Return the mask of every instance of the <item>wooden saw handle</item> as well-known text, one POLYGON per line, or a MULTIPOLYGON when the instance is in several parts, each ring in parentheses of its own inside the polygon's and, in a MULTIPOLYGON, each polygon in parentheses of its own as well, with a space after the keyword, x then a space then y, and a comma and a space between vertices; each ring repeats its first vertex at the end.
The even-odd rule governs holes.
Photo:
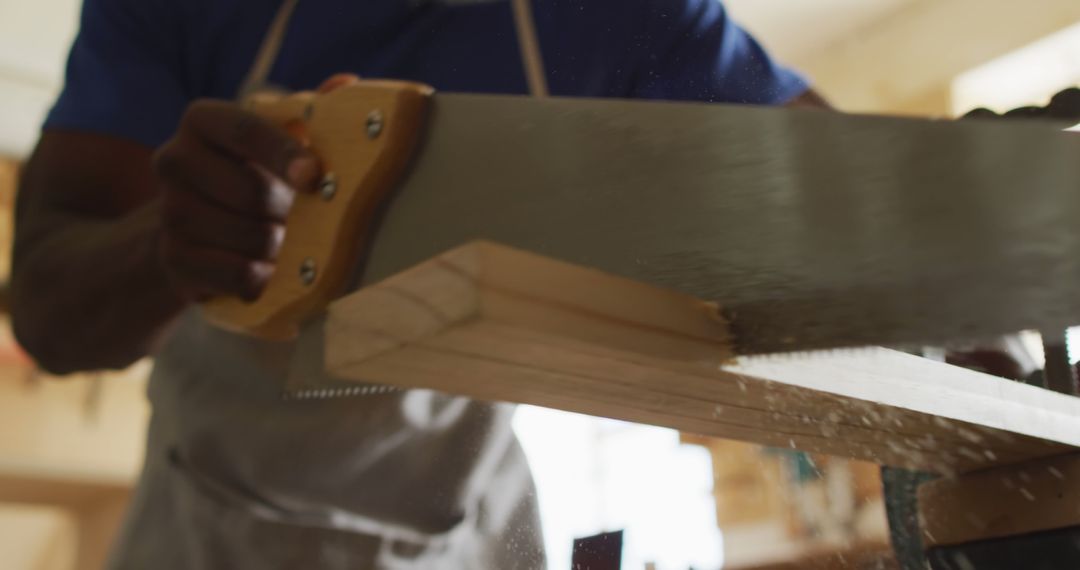
POLYGON ((370 226, 379 205, 402 175, 419 140, 432 89, 423 84, 395 81, 364 81, 323 94, 307 92, 286 96, 258 96, 249 101, 250 109, 295 133, 302 133, 322 162, 324 177, 318 192, 298 194, 286 221, 286 234, 274 273, 261 296, 251 303, 235 298, 215 298, 202 305, 207 320, 223 328, 269 339, 288 339, 294 337, 301 322, 323 310, 327 304, 343 292, 365 241, 370 238, 370 226))

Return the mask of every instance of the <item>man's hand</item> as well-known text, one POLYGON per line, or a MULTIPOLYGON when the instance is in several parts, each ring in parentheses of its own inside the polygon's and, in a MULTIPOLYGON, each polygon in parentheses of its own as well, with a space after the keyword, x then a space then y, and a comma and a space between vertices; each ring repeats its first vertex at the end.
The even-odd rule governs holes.
MULTIPOLYGON (((44 133, 22 177, 19 193, 12 279, 13 321, 16 337, 44 369, 57 373, 124 367, 156 350, 190 301, 218 295, 235 295, 249 300, 259 295, 270 276, 284 235, 283 223, 296 191, 310 191, 320 174, 316 159, 286 132, 229 102, 201 101, 191 105, 174 137, 156 151, 130 141, 98 134, 51 130, 44 133)), ((355 76, 343 75, 327 80, 320 92, 357 82, 355 76)))
POLYGON ((187 298, 200 299, 221 295, 253 300, 260 294, 274 270, 274 263, 284 238, 284 223, 296 192, 313 191, 318 181, 319 167, 317 159, 284 130, 231 103, 207 100, 193 103, 186 112, 175 136, 160 148, 154 157, 154 170, 162 184, 161 230, 159 250, 166 273, 179 292, 187 298))

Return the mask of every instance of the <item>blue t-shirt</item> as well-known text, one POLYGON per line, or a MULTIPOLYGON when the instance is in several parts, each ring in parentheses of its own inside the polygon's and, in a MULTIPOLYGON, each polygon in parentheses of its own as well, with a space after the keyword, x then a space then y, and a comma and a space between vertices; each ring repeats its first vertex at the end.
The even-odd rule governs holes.
MULTIPOLYGON (((157 146, 170 136, 188 102, 203 97, 233 99, 281 2, 266 0, 85 0, 79 34, 72 48, 63 92, 46 121, 45 128, 86 130, 130 138, 150 146, 157 146)), ((718 0, 534 0, 536 26, 550 90, 553 95, 711 101, 779 105, 804 92, 807 86, 799 76, 775 64, 754 39, 731 20, 718 0)), ((444 91, 519 94, 527 91, 509 0, 322 0, 299 3, 268 81, 295 90, 313 88, 335 72, 351 72, 369 78, 390 78, 422 81, 444 91)))

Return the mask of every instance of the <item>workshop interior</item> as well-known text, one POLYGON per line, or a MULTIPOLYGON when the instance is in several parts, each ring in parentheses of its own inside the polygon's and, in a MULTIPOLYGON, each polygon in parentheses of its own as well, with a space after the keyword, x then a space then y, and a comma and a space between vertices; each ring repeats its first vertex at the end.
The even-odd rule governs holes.
MULTIPOLYGON (((306 56, 296 34, 319 25, 319 2, 222 3, 157 0, 0 0, 0 570, 341 568, 623 570, 1031 570, 1080 568, 1080 253, 1080 132, 1080 3, 1073 0, 721 0, 602 0, 385 0, 335 3, 306 56), (76 218, 56 204, 94 203, 79 224, 104 227, 140 207, 156 222, 159 186, 167 228, 199 233, 225 217, 178 212, 193 171, 223 169, 223 155, 245 171, 269 210, 288 192, 280 220, 273 254, 244 275, 265 281, 250 295, 223 294, 226 270, 195 275, 181 253, 164 253, 170 286, 138 273, 104 280, 127 266, 90 260, 108 232, 77 240, 76 218), (744 30, 757 41, 725 54, 766 70, 684 71, 744 30), (134 357, 85 356, 147 320, 167 312, 134 357), (352 17, 371 65, 325 73, 303 57, 339 61, 352 17), (147 194, 96 194, 92 174, 141 159, 116 180, 140 180, 147 194), (116 119, 115 146, 89 143, 116 107, 131 116, 116 119), (295 141, 287 150, 228 147, 263 135, 295 141), (688 18, 689 24, 652 53, 650 31, 688 18), (499 26, 453 37, 457 24, 490 13, 499 26), (277 162, 283 152, 313 158, 314 177, 277 162), (381 9, 379 22, 411 32, 385 38, 363 11, 381 9), (148 63, 158 57, 185 71, 169 80, 148 63), (625 83, 628 95, 604 97, 588 86, 625 83), (490 64, 490 81, 446 61, 490 64), (655 21, 658 27, 621 35, 610 30, 655 21), (287 189, 300 176, 312 191, 287 189)), ((168 246, 134 239, 104 260, 168 246)))

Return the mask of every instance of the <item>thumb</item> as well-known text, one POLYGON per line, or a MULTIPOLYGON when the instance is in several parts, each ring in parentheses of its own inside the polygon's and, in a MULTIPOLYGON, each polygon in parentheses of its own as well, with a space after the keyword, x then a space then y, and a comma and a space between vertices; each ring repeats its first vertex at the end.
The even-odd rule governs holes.
POLYGON ((360 77, 354 74, 346 73, 338 73, 325 80, 316 91, 321 94, 328 93, 338 88, 347 86, 354 85, 360 82, 360 77))

